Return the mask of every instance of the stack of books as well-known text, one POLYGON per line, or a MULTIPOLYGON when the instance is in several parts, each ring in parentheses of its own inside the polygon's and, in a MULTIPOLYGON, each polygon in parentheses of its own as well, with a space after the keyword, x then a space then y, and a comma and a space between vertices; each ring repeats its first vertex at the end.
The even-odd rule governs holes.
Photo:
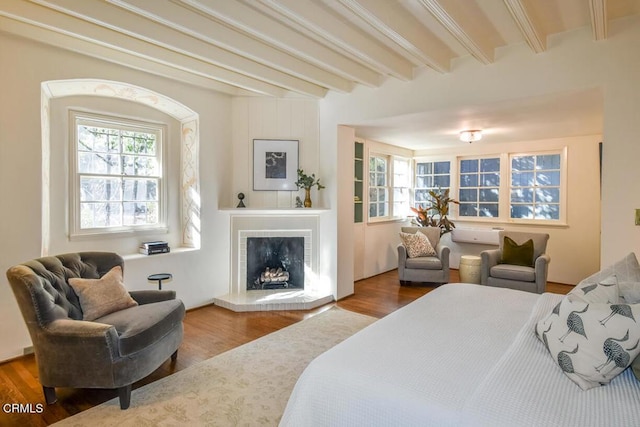
POLYGON ((143 242, 139 247, 139 252, 143 254, 148 255, 163 253, 170 253, 170 247, 166 241, 153 241, 151 242, 143 242))

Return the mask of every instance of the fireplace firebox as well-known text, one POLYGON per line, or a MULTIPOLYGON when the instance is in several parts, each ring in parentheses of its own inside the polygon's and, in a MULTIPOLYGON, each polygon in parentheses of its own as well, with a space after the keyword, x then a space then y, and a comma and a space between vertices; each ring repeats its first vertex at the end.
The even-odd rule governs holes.
POLYGON ((304 237, 247 237, 247 252, 246 256, 247 270, 247 275, 246 290, 282 289, 304 289, 304 237))

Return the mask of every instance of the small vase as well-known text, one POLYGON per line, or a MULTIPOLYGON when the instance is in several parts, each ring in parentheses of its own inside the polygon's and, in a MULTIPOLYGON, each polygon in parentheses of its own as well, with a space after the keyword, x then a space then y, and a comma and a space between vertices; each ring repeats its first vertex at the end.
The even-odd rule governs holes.
POLYGON ((310 188, 305 188, 305 194, 304 207, 306 208, 310 208, 312 207, 312 203, 310 195, 310 188))

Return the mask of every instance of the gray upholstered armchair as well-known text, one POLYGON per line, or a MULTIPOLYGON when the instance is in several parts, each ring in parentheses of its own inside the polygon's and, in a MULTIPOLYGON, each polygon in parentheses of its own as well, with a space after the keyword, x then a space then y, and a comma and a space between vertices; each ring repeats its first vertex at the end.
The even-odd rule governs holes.
POLYGON ((138 305, 105 315, 92 321, 83 320, 83 313, 78 295, 69 284, 69 278, 99 279, 117 266, 123 267, 123 259, 115 253, 99 252, 82 252, 39 258, 10 268, 6 273, 31 336, 39 372, 39 380, 42 385, 46 402, 50 404, 56 401, 55 387, 118 389, 121 409, 127 409, 130 402, 132 384, 150 374, 170 357, 175 360, 183 335, 183 320, 185 312, 184 304, 175 298, 175 292, 150 290, 129 292, 138 305))
POLYGON ((509 288, 541 294, 545 291, 550 257, 545 253, 549 235, 545 233, 537 233, 506 231, 499 231, 499 248, 481 252, 481 285, 509 288), (511 238, 517 245, 521 245, 531 239, 533 243, 533 253, 532 266, 504 264, 503 255, 505 236, 511 238))
POLYGON ((449 262, 450 248, 440 243, 440 228, 436 227, 401 227, 402 233, 415 233, 419 231, 426 235, 430 242, 436 253, 434 256, 420 256, 412 258, 408 256, 406 247, 402 244, 398 245, 397 249, 398 253, 398 272, 401 285, 412 282, 448 283, 450 275, 449 262))

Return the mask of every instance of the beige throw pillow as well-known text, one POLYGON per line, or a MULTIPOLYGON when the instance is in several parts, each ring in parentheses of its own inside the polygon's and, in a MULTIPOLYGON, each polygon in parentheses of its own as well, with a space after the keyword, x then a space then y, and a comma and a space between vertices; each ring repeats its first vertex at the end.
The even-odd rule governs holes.
POLYGON ((83 314, 83 320, 91 321, 114 312, 138 305, 136 301, 131 297, 123 284, 123 275, 121 266, 116 266, 103 276, 98 279, 70 278, 68 282, 78 296, 83 314))
POLYGON ((434 256, 437 254, 426 235, 418 231, 418 232, 412 234, 400 232, 400 237, 407 251, 408 258, 413 258, 423 256, 434 256))

